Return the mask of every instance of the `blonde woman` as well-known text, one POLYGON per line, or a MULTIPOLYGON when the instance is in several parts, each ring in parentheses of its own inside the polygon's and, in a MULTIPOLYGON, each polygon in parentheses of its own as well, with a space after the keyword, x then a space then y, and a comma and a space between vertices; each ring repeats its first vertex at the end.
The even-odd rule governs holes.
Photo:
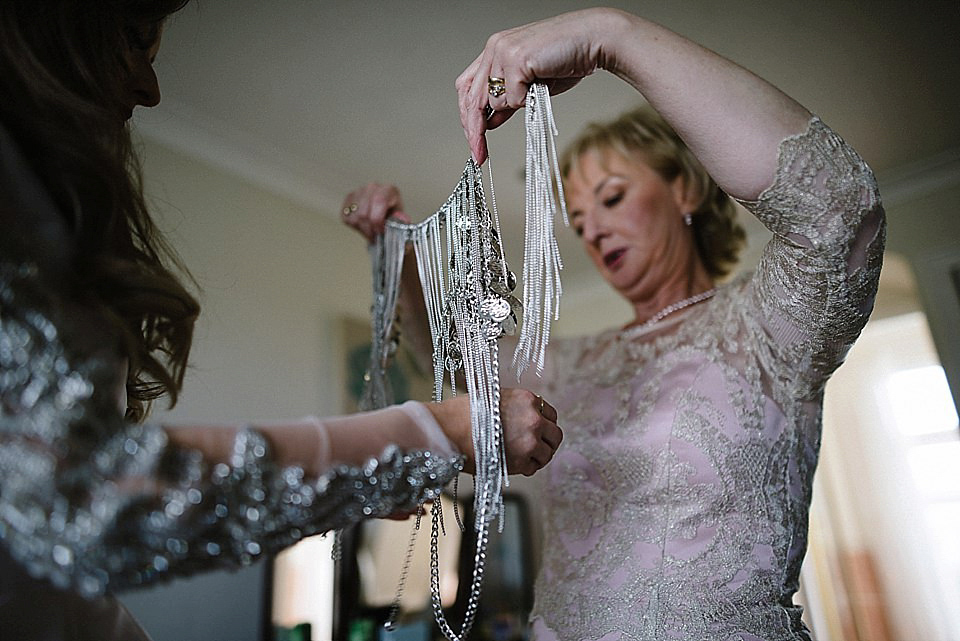
MULTIPOLYGON (((810 640, 794 598, 807 538, 807 517, 819 446, 823 388, 868 319, 877 289, 884 241, 884 215, 873 174, 856 152, 815 116, 767 82, 722 57, 658 25, 618 10, 600 8, 575 12, 495 34, 457 81, 461 120, 475 160, 486 159, 486 134, 522 107, 530 82, 546 82, 554 93, 571 89, 585 76, 603 69, 633 85, 652 106, 586 129, 563 156, 563 170, 570 221, 599 273, 634 309, 631 323, 590 336, 550 342, 542 380, 523 380, 555 400, 565 424, 566 441, 542 479, 544 545, 531 622, 536 641, 810 640), (743 237, 732 218, 734 197, 774 233, 757 268, 721 285, 743 237)), ((359 230, 375 234, 384 216, 396 211, 381 204, 400 201, 395 188, 368 186, 354 195, 365 215, 359 230)), ((412 333, 417 287, 405 287, 405 332, 412 333)))

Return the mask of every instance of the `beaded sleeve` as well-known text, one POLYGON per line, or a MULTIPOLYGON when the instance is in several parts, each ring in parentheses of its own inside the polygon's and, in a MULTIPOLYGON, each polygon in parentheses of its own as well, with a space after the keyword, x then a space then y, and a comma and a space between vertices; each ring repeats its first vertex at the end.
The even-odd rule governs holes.
POLYGON ((311 535, 350 525, 358 520, 410 509, 423 500, 434 498, 460 468, 460 458, 435 456, 426 451, 403 452, 392 446, 362 467, 338 466, 317 479, 306 479, 301 469, 272 464, 266 439, 254 429, 240 432, 229 463, 207 465, 198 452, 172 447, 160 426, 126 424, 106 394, 94 392, 116 377, 110 366, 97 358, 77 358, 69 348, 34 268, 0 264, 0 541, 31 574, 88 596, 149 582, 157 578, 221 566, 241 565, 311 535))
POLYGON ((885 236, 884 215, 874 174, 861 157, 818 118, 813 116, 805 132, 784 140, 779 147, 779 168, 772 185, 755 201, 741 201, 774 235, 765 248, 749 292, 770 352, 764 360, 771 371, 767 373, 787 384, 775 387, 792 390, 800 398, 811 399, 821 392, 829 376, 837 368, 869 317, 877 290, 885 236))

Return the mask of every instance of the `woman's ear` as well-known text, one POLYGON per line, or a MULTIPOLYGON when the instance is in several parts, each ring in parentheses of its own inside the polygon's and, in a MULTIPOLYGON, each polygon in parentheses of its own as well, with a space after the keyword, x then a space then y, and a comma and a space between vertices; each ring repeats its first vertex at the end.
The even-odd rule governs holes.
POLYGON ((702 198, 697 187, 692 181, 688 181, 682 174, 678 174, 670 184, 672 192, 679 211, 685 216, 693 214, 700 206, 702 198))

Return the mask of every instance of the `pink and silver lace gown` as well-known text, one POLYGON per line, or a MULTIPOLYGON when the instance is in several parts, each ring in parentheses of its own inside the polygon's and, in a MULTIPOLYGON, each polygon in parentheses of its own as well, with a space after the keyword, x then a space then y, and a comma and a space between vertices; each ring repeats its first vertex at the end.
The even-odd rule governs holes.
POLYGON ((546 472, 542 498, 545 538, 531 626, 536 641, 811 640, 792 600, 807 542, 807 517, 820 440, 823 388, 867 321, 877 289, 884 239, 883 212, 873 175, 861 158, 815 116, 804 133, 782 141, 776 179, 757 201, 742 203, 774 233, 756 270, 720 288, 714 298, 648 328, 617 330, 551 344, 541 391, 557 408, 566 439, 546 472))

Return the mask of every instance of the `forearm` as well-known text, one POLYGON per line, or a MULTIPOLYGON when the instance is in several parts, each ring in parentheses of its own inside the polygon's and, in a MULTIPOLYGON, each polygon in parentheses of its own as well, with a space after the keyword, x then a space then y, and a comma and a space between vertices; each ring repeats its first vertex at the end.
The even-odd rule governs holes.
MULTIPOLYGON (((267 426, 251 425, 265 437, 270 445, 273 460, 281 467, 296 466, 302 468, 307 477, 316 478, 329 468, 328 446, 324 435, 307 418, 267 426)), ((200 452, 204 460, 213 465, 230 462, 237 436, 247 425, 167 425, 163 426, 171 443, 177 447, 200 452)))
POLYGON ((408 347, 421 373, 429 377, 433 372, 432 356, 433 352, 433 341, 427 316, 427 312, 420 280, 415 252, 411 250, 406 253, 402 269, 400 290, 397 302, 397 312, 400 324, 401 343, 408 347))
POLYGON ((657 24, 620 11, 602 10, 596 34, 598 44, 597 65, 620 77, 636 88, 681 136, 721 187, 732 196, 741 199, 755 199, 772 181, 776 170, 778 145, 786 137, 804 132, 811 114, 798 103, 769 83, 729 60, 657 24))
MULTIPOLYGON (((307 477, 320 477, 336 464, 361 465, 378 456, 391 444, 403 450, 429 450, 440 456, 456 456, 469 447, 469 442, 458 438, 459 443, 453 443, 430 411, 421 404, 413 402, 374 411, 327 418, 308 417, 288 421, 248 425, 264 435, 269 443, 274 462, 281 466, 296 466, 302 468, 307 477)), ((237 435, 245 426, 215 425, 164 426, 169 438, 176 446, 197 450, 211 463, 229 462, 237 435)), ((456 436, 455 415, 445 416, 446 429, 456 436)))

